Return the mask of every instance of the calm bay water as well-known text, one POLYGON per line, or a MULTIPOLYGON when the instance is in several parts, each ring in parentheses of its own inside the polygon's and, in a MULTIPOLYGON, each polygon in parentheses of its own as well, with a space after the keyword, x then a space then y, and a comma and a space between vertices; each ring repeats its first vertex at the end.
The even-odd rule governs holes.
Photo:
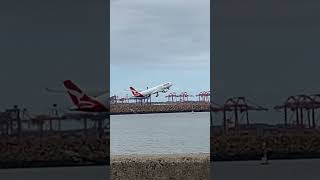
POLYGON ((123 115, 115 115, 111 116, 111 122, 110 126, 111 130, 111 155, 137 154, 161 154, 184 153, 209 153, 210 129, 210 125, 209 112, 193 113, 189 113, 145 114, 123 115))

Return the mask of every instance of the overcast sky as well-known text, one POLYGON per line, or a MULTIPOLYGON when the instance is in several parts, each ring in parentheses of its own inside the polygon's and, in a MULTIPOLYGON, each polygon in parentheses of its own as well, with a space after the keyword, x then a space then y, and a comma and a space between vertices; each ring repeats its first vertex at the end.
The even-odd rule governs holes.
POLYGON ((320 55, 319 51, 320 43, 320 10, 320 2, 312 0, 303 1, 293 0, 286 0, 282 1, 274 0, 263 1, 249 0, 236 1, 232 0, 216 0, 213 12, 214 16, 213 21, 213 56, 212 63, 213 69, 212 84, 215 91, 214 97, 214 101, 221 104, 229 97, 234 96, 245 96, 260 105, 270 108, 270 112, 266 113, 257 113, 251 118, 257 122, 274 122, 283 120, 283 113, 277 113, 272 108, 276 105, 283 103, 286 98, 291 95, 320 93, 320 83, 319 79, 320 75, 320 55))
MULTIPOLYGON (((105 89, 108 84, 108 61, 107 56, 108 50, 106 46, 108 42, 106 25, 107 11, 102 0, 81 0, 77 1, 69 0, 46 1, 34 0, 26 2, 21 0, 15 1, 1 1, 0 8, 0 17, 1 21, 0 32, 1 39, 0 44, 1 49, 0 58, 0 77, 1 83, 0 108, 4 109, 16 104, 26 107, 32 110, 45 110, 54 102, 66 107, 71 105, 69 99, 63 95, 56 95, 45 92, 45 87, 60 88, 64 79, 72 79, 85 89, 105 89)), ((112 92, 119 94, 127 94, 124 90, 133 85, 139 89, 153 86, 171 80, 175 85, 173 89, 180 91, 196 92, 209 89, 209 0, 195 1, 149 1, 145 0, 129 1, 118 0, 111 2, 111 86, 112 92)))
POLYGON ((116 0, 111 2, 111 43, 111 93, 123 96, 131 92, 125 91, 130 85, 139 89, 143 89, 169 81, 175 83, 171 90, 176 92, 186 91, 194 94, 204 90, 209 90, 210 86, 210 0, 160 0, 116 0))
POLYGON ((32 111, 40 111, 47 112, 48 108, 54 103, 67 107, 71 105, 69 97, 47 93, 45 87, 56 88, 62 88, 62 81, 66 79, 72 79, 83 88, 106 89, 108 84, 107 51, 107 25, 106 6, 103 0, 56 0, 52 1, 32 0, 28 1, 20 0, 13 1, 9 0, 2 0, 0 4, 0 47, 1 51, 0 56, 0 79, 1 85, 0 102, 0 110, 11 107, 15 104, 28 108, 32 111))

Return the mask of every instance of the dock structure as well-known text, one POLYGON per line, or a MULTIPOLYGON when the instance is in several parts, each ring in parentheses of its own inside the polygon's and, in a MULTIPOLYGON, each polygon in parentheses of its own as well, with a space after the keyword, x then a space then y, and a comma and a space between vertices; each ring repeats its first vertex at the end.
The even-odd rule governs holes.
POLYGON ((218 113, 222 111, 223 109, 224 108, 220 105, 212 101, 210 103, 210 132, 211 136, 212 136, 214 132, 214 128, 213 128, 214 126, 213 113, 218 113))
POLYGON ((285 127, 292 126, 303 128, 316 128, 317 124, 315 123, 318 121, 316 118, 317 111, 320 109, 320 94, 314 94, 310 95, 300 94, 302 95, 289 96, 285 101, 283 104, 275 106, 274 109, 278 111, 279 111, 283 110, 284 114, 284 123, 285 127))
POLYGON ((203 91, 199 93, 196 95, 198 97, 198 101, 202 101, 209 102, 210 100, 210 91, 203 91))
POLYGON ((51 166, 103 165, 109 164, 110 153, 109 148, 110 143, 109 139, 110 135, 109 128, 110 124, 109 113, 66 113, 58 109, 56 104, 50 108, 49 113, 37 114, 31 114, 26 108, 22 108, 15 106, 0 113, 0 148, 3 152, 0 156, 0 168, 46 167, 51 166), (89 157, 88 152, 96 155, 89 157), (60 159, 62 155, 64 158, 60 159))
MULTIPOLYGON (((198 97, 198 101, 201 102, 210 102, 210 91, 202 91, 199 93, 195 95, 191 94, 186 91, 183 91, 179 93, 177 92, 171 92, 164 96, 167 98, 167 102, 185 102, 194 101, 193 97, 198 97)), ((126 104, 132 103, 139 104, 147 104, 151 105, 152 103, 151 96, 143 98, 144 97, 129 97, 128 94, 124 97, 120 97, 116 95, 111 96, 110 99, 110 104, 119 104, 117 103, 126 104)))
POLYGON ((241 124, 251 125, 250 124, 249 115, 249 111, 267 111, 268 109, 259 105, 256 104, 244 97, 229 97, 222 106, 220 106, 216 104, 212 104, 211 109, 212 112, 222 112, 223 114, 223 120, 222 118, 223 126, 223 130, 226 135, 227 133, 229 128, 233 128, 236 132, 238 132, 241 124), (242 122, 245 120, 245 123, 242 122))
POLYGON ((152 103, 152 101, 151 96, 145 97, 129 97, 128 95, 125 97, 120 97, 122 98, 118 97, 120 96, 114 95, 110 97, 110 104, 126 104, 130 103, 141 104, 148 104, 152 103))
POLYGON ((151 104, 152 103, 152 99, 151 96, 147 96, 149 97, 142 97, 144 98, 138 97, 132 97, 131 99, 135 101, 136 104, 139 104, 137 103, 142 104, 151 104))
POLYGON ((46 133, 52 133, 56 134, 74 131, 86 135, 89 130, 94 129, 99 136, 103 134, 108 125, 108 121, 105 117, 109 117, 100 113, 98 114, 88 114, 84 113, 80 114, 65 114, 59 111, 55 103, 50 109, 49 113, 45 114, 31 114, 26 108, 20 109, 17 105, 5 111, 0 113, 0 135, 7 136, 14 136, 21 137, 27 134, 37 134, 41 136, 46 133), (73 126, 68 125, 72 120, 73 126), (71 126, 67 128, 66 126, 71 126))
POLYGON ((0 115, 0 134, 3 135, 15 134, 19 137, 23 136, 22 135, 22 127, 23 121, 21 118, 20 113, 21 115, 21 111, 16 104, 14 107, 10 109, 8 109, 4 112, 1 112, 0 115))
POLYGON ((110 97, 110 104, 125 103, 129 103, 129 98, 128 97, 124 97, 120 98, 119 96, 115 95, 114 95, 110 97))
POLYGON ((218 125, 213 125, 211 118, 210 144, 211 142, 210 151, 212 156, 215 161, 224 160, 248 160, 248 156, 252 160, 259 160, 263 154, 262 164, 267 164, 269 159, 314 158, 320 157, 318 140, 320 136, 319 120, 320 116, 320 94, 313 94, 309 95, 303 94, 286 97, 285 101, 278 105, 272 107, 272 110, 278 111, 285 117, 279 116, 280 121, 276 124, 267 123, 257 123, 250 121, 249 116, 250 111, 268 111, 268 108, 256 104, 244 97, 232 97, 225 100, 223 105, 220 106, 211 102, 210 109, 211 113, 219 113, 222 117, 222 123, 218 125), (272 151, 271 155, 268 154, 272 151))
POLYGON ((189 97, 193 97, 193 95, 192 95, 187 92, 181 92, 179 96, 178 96, 180 99, 179 98, 180 102, 185 102, 189 101, 189 97))
POLYGON ((169 99, 166 101, 171 102, 177 102, 177 97, 179 96, 175 93, 177 92, 172 92, 167 95, 165 97, 169 99))

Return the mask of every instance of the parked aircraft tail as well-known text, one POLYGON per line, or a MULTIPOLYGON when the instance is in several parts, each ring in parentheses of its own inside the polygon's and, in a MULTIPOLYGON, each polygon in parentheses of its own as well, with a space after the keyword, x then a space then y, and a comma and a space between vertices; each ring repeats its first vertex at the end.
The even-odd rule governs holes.
POLYGON ((103 106, 100 102, 91 97, 87 95, 74 83, 70 80, 67 80, 63 82, 63 83, 74 105, 75 105, 80 109, 92 109, 93 111, 98 108, 99 109, 101 109, 103 106))

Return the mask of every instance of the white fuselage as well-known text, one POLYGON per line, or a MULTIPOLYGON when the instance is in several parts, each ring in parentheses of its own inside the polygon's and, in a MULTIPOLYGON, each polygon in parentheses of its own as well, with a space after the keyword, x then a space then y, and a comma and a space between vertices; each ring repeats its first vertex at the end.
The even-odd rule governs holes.
POLYGON ((172 85, 172 84, 173 83, 169 82, 167 83, 166 83, 150 88, 140 92, 143 96, 147 96, 161 92, 165 93, 166 92, 167 92, 172 85))

